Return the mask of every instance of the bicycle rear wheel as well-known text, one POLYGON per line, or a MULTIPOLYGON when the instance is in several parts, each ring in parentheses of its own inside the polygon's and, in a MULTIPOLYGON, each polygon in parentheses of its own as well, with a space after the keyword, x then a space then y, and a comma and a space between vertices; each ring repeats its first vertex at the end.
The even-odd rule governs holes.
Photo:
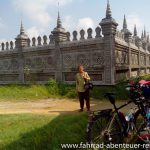
POLYGON ((103 144, 112 143, 121 143, 123 139, 123 138, 120 126, 115 116, 113 120, 112 121, 112 116, 109 114, 101 114, 99 115, 93 116, 90 122, 88 123, 87 128, 87 139, 89 143, 94 144, 100 144, 105 143, 103 144), (110 125, 110 128, 107 127, 110 125), (111 122, 111 126, 110 124, 111 122))

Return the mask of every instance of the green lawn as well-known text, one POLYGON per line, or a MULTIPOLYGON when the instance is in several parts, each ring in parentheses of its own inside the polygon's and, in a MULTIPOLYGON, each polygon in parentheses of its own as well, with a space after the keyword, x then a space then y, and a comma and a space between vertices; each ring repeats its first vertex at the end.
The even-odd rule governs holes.
POLYGON ((38 100, 52 98, 60 98, 58 99, 67 98, 76 98, 76 96, 75 85, 71 85, 59 84, 54 81, 53 82, 55 83, 48 85, 0 85, 0 101, 27 101, 38 100))
POLYGON ((11 115, 0 115, 0 150, 61 150, 61 148, 60 144, 65 143, 80 143, 81 141, 85 142, 86 140, 86 136, 85 132, 86 132, 87 119, 87 115, 83 113, 84 114, 68 115, 63 115, 63 114, 58 116, 42 115, 25 114, 11 115))
MULTIPOLYGON (((74 143, 86 142, 86 128, 88 119, 87 114, 83 113, 79 114, 65 115, 62 111, 59 116, 53 115, 48 115, 26 114, 2 115, 0 115, 0 150, 61 150, 60 144, 69 143, 73 144, 74 143)), ((10 85, 0 86, 0 101, 7 101, 38 100, 50 98, 54 97, 59 98, 76 98, 76 94, 75 85, 71 85, 59 84, 54 81, 50 81, 47 85, 10 85)), ((106 86, 95 87, 91 92, 91 97, 102 100, 105 92, 109 92, 113 91, 117 93, 117 99, 122 100, 128 99, 125 89, 125 82, 121 82, 115 86, 110 86, 112 87, 106 86)), ((144 78, 149 79, 149 75, 144 78)))
MULTIPOLYGON (((75 85, 69 85, 62 83, 58 83, 54 80, 49 80, 47 84, 45 85, 5 85, 0 85, 0 101, 14 101, 31 100, 35 100, 51 98, 60 98, 58 99, 65 98, 77 98, 75 85)), ((94 88, 91 92, 91 98, 103 100, 101 99, 104 99, 104 93, 109 92, 115 92, 116 94, 116 99, 120 100, 124 100, 128 99, 127 90, 126 92, 125 87, 129 81, 123 80, 114 86, 94 86, 94 88)), ((143 79, 150 80, 150 75, 145 75, 147 76, 144 76, 136 78, 132 78, 129 80, 134 81, 135 81, 143 79)))
MULTIPOLYGON (((6 85, 4 86, 0 85, 0 101, 29 101, 45 99, 52 98, 57 98, 61 99, 63 98, 72 99, 77 98, 76 89, 75 90, 75 85, 64 85, 60 84, 60 85, 55 87, 46 85, 6 85)), ((97 99, 101 100, 104 99, 104 93, 106 92, 110 92, 112 91, 117 93, 117 99, 123 99, 123 100, 127 99, 127 94, 124 86, 118 84, 117 86, 110 86, 112 87, 106 86, 95 86, 93 90, 90 92, 91 98, 97 99)))
POLYGON ((46 87, 41 85, 33 85, 29 86, 13 85, 7 85, 5 86, 0 86, 0 98, 1 102, 3 100, 9 100, 13 101, 18 100, 22 101, 23 100, 34 100, 39 99, 48 98, 50 95, 46 87))

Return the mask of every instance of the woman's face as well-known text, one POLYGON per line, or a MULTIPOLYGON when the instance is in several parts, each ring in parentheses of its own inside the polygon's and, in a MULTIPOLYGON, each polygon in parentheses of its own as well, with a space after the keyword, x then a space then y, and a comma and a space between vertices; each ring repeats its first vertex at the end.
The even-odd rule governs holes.
POLYGON ((84 72, 84 67, 82 66, 79 67, 79 72, 82 73, 84 72))

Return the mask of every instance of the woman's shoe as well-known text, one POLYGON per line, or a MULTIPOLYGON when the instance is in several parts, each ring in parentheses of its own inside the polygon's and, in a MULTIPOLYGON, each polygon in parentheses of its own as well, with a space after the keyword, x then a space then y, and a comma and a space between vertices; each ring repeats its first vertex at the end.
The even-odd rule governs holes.
POLYGON ((79 112, 83 112, 83 109, 80 109, 79 112))

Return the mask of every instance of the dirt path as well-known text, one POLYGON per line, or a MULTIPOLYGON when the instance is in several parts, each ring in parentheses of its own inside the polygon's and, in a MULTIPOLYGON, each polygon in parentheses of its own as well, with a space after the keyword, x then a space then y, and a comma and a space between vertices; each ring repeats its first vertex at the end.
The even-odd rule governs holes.
MULTIPOLYGON (((62 99, 64 100, 54 99, 49 99, 45 100, 42 100, 34 102, 25 102, 27 101, 21 102, 0 102, 0 114, 4 114, 27 113, 48 114, 60 114, 77 113, 79 108, 79 104, 78 100, 68 100, 62 99)), ((91 100, 91 110, 97 110, 101 109, 110 108, 112 107, 110 103, 106 101, 91 100)), ((121 110, 126 111, 134 105, 132 104, 131 104, 121 110)), ((121 106, 120 105, 125 103, 125 101, 121 101, 123 102, 116 102, 117 106, 121 106)))

